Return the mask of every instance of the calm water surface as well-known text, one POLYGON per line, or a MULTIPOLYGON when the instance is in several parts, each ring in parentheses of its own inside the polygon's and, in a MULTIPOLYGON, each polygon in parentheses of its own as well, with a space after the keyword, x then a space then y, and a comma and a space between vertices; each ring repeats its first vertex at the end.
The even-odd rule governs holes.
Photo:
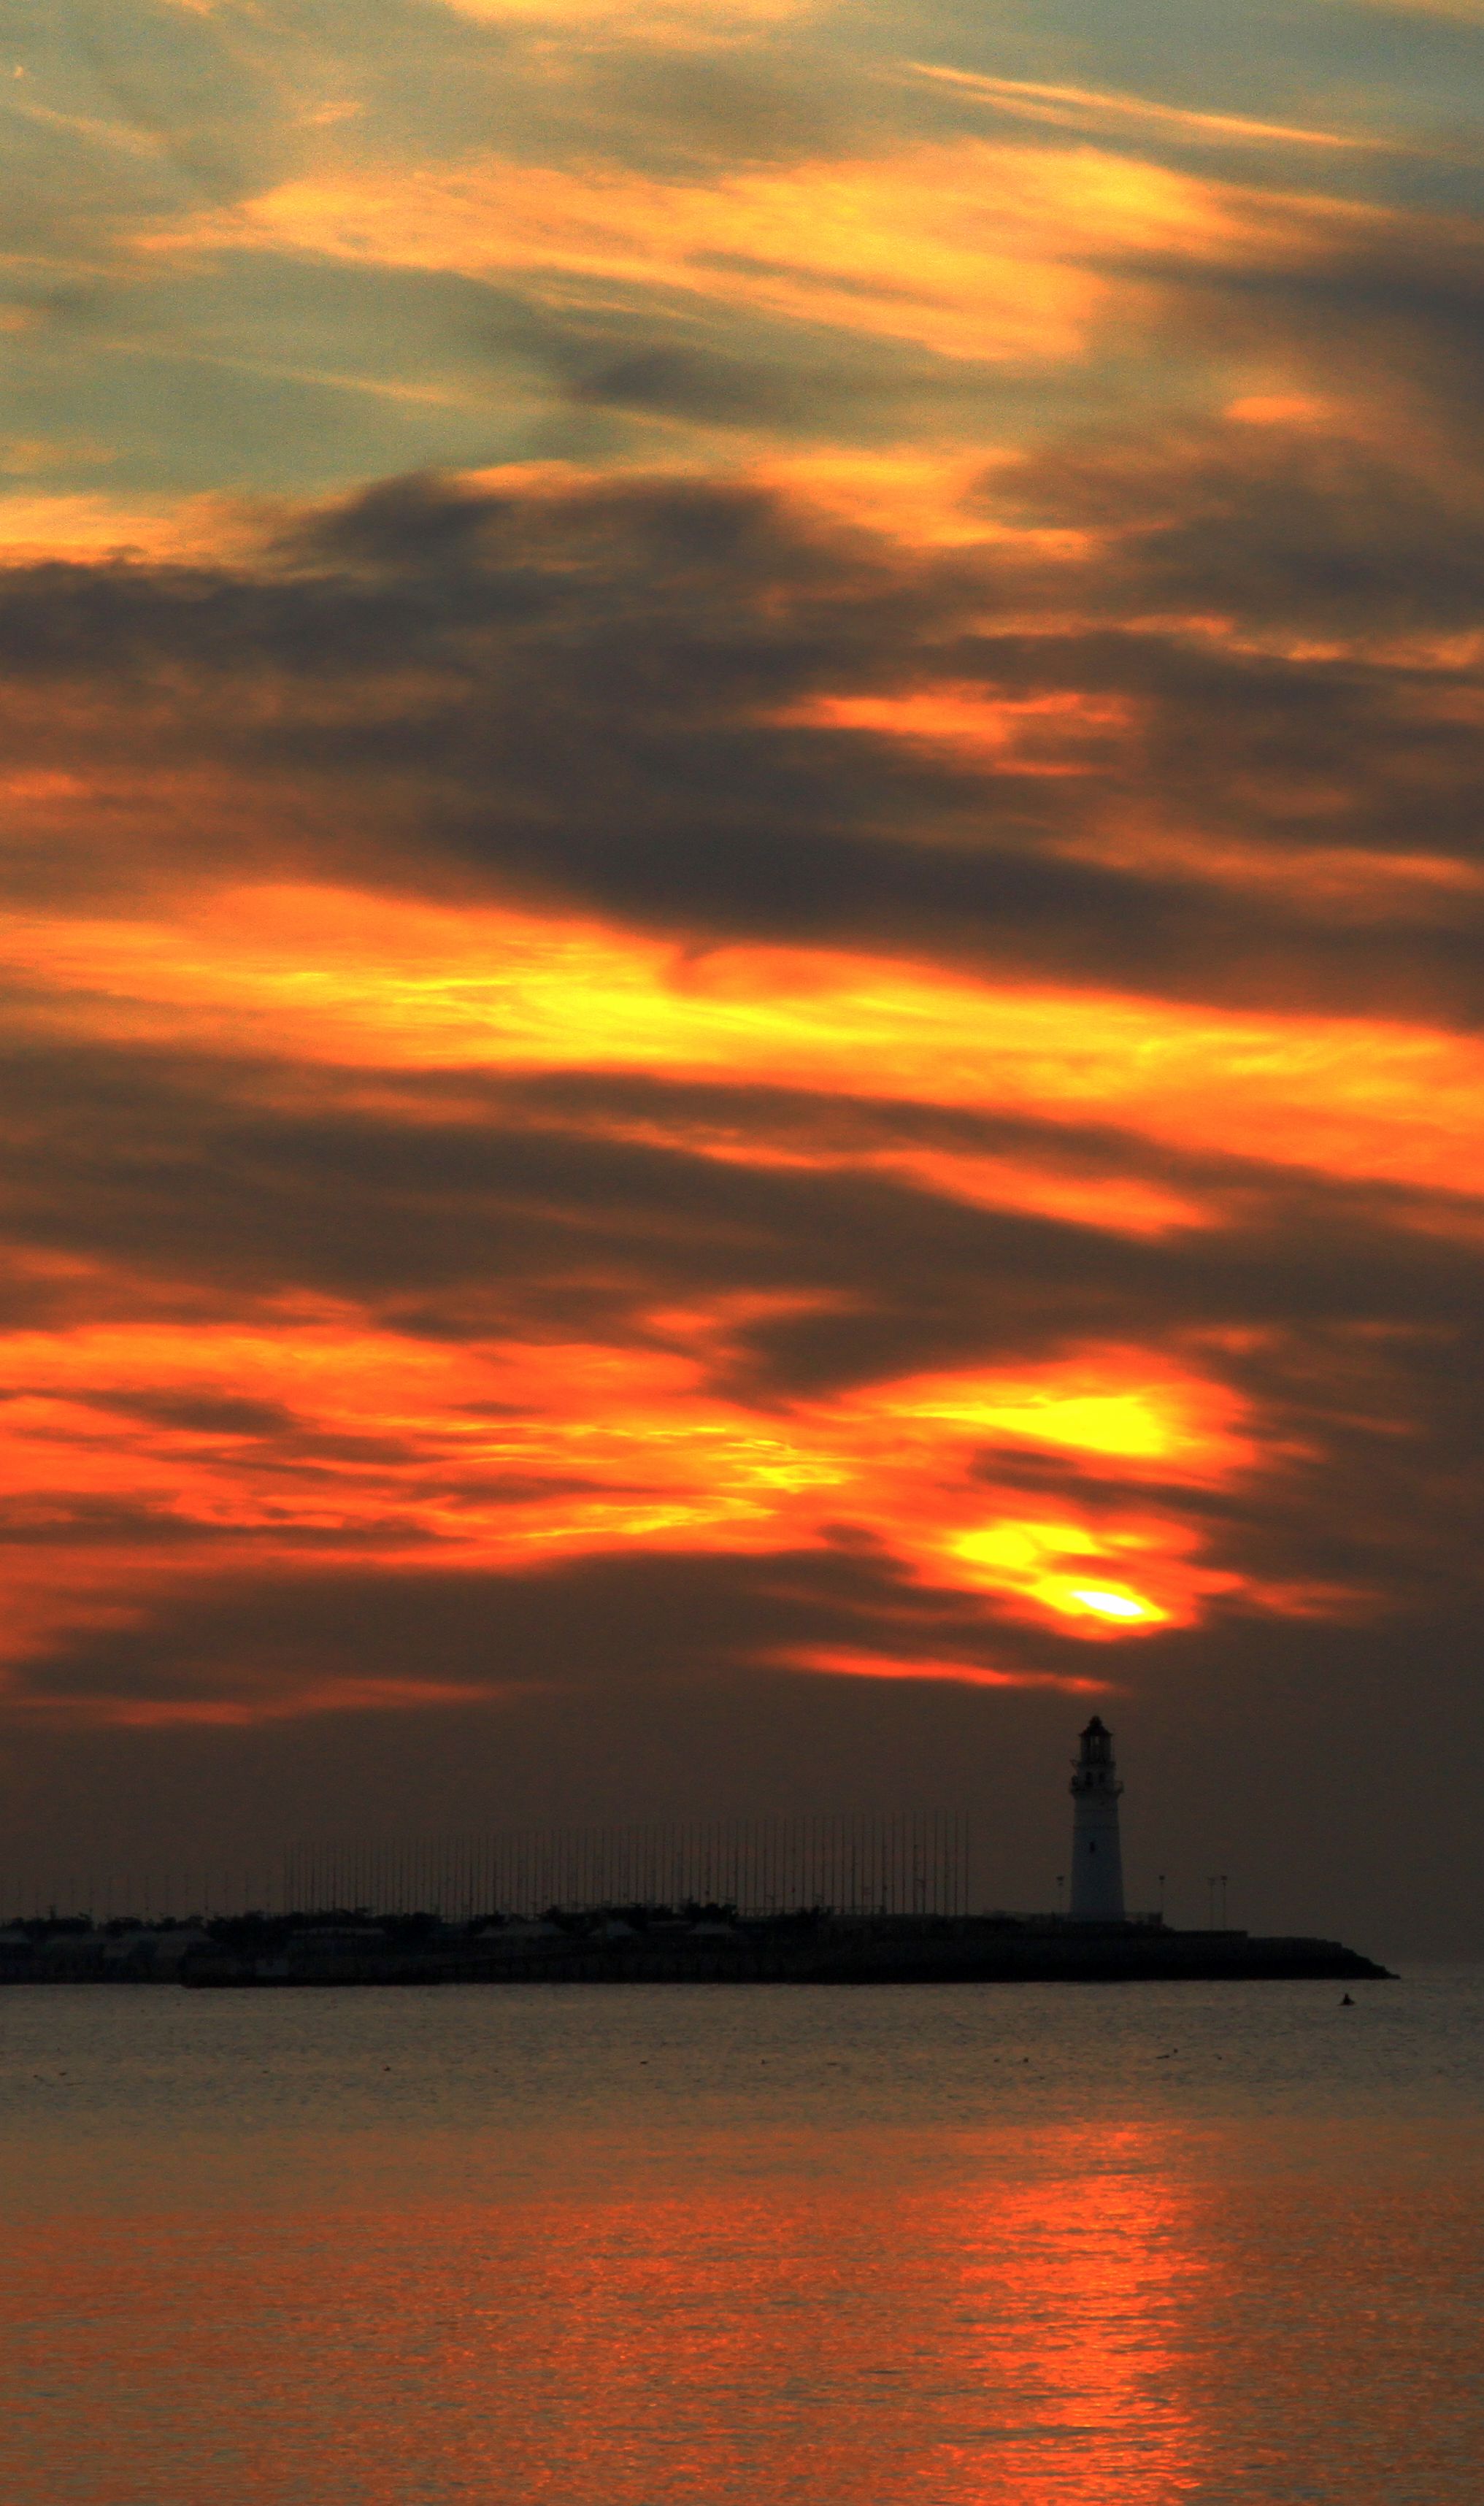
POLYGON ((169 1988, 12 1988, 1 1993, 0 2493, 5 2506, 1153 2506, 1183 2499, 1222 2506, 1477 2506, 1484 2493, 1480 2303, 1484 2295, 1484 1978, 1436 1968, 1339 2004, 1340 1986, 990 1988, 544 1987, 194 1995, 169 1988))

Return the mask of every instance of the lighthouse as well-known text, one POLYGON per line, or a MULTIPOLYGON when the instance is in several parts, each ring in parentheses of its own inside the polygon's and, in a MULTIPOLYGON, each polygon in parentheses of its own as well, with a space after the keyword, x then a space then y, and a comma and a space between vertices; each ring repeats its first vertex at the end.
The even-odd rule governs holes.
POLYGON ((1069 1786, 1074 1805, 1070 1903, 1072 1920, 1118 1923, 1125 1919, 1118 1804, 1122 1786, 1117 1776, 1110 1732, 1096 1714, 1080 1735, 1080 1747, 1069 1786))

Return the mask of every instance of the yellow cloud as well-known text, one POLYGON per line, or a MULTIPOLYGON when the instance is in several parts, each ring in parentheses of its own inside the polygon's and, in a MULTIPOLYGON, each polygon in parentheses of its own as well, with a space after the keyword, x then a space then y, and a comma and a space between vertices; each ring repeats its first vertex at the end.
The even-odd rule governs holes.
POLYGON ((1108 300, 1112 281, 1081 263, 1148 250, 1189 258, 1232 258, 1257 227, 1274 224, 1273 207, 1175 172, 1085 149, 1027 150, 971 140, 924 144, 892 155, 728 173, 706 181, 663 180, 622 168, 540 166, 489 157, 457 168, 336 172, 293 181, 229 213, 209 213, 145 247, 154 251, 269 249, 382 267, 434 269, 484 278, 529 270, 556 292, 575 281, 670 290, 868 335, 912 341, 954 357, 1047 362, 1079 354, 1092 314, 1108 300))
POLYGON ((1389 12, 1399 11, 1471 24, 1484 24, 1484 0, 1356 0, 1356 6, 1383 8, 1389 12))
POLYGON ((695 29, 723 39, 739 26, 773 23, 819 15, 821 0, 441 0, 453 14, 490 24, 577 27, 584 32, 621 30, 653 41, 674 28, 695 29))
POLYGON ((1151 132, 1236 145, 1273 144, 1324 149, 1378 149, 1392 145, 1382 139, 1176 106, 1132 94, 984 76, 933 64, 912 63, 916 75, 952 86, 999 110, 1024 119, 1091 131, 1143 128, 1151 132))

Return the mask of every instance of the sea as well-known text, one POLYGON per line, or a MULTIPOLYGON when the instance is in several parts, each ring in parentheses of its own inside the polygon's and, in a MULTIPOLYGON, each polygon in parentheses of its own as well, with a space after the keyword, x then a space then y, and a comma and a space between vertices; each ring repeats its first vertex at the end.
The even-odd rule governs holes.
POLYGON ((0 2500, 7 2506, 1479 2506, 1484 2496, 1484 1969, 1430 1966, 1386 1984, 1313 1984, 1098 1987, 548 1986, 199 1991, 167 1987, 17 1987, 0 1991, 0 2500))

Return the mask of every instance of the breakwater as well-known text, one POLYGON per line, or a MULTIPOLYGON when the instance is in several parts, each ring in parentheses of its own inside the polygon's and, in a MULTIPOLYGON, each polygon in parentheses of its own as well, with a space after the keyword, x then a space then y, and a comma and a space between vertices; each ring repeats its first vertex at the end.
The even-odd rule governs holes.
POLYGON ((521 1947, 501 1951, 437 1950, 325 1954, 307 1946, 275 1958, 254 1960, 200 1953, 189 1960, 179 1980, 196 1987, 380 1985, 486 1984, 759 1983, 831 1984, 1200 1981, 1302 1979, 1383 1980, 1389 1971, 1334 1941, 1238 1934, 1086 1935, 1035 1933, 1013 1935, 969 1920, 945 1931, 907 1938, 863 1936, 861 1927, 826 1926, 803 1940, 772 1937, 611 1944, 579 1941, 555 1950, 521 1947))
POLYGON ((0 1984, 167 1984, 204 1989, 410 1986, 748 1982, 821 1984, 1202 1981, 1285 1979, 1380 1980, 1389 1971, 1336 1941, 1228 1930, 1180 1931, 1154 1920, 1098 1925, 1046 1916, 861 1917, 814 1910, 760 1919, 737 1919, 723 1907, 678 1915, 642 1910, 457 1926, 417 1915, 389 1926, 352 1917, 237 1917, 207 1926, 169 1924, 149 1928, 37 1927, 0 1943, 0 1984))
POLYGON ((1306 1938, 1257 1938, 1242 1932, 1179 1932, 1156 1925, 1092 1926, 988 1918, 865 1920, 822 1917, 769 1922, 579 1928, 511 1926, 483 1938, 391 1942, 303 1932, 264 1954, 218 1948, 194 1950, 181 1963, 180 1982, 208 1988, 378 1985, 765 1982, 814 1984, 1203 1981, 1299 1978, 1377 1980, 1388 1971, 1339 1943, 1306 1938))

